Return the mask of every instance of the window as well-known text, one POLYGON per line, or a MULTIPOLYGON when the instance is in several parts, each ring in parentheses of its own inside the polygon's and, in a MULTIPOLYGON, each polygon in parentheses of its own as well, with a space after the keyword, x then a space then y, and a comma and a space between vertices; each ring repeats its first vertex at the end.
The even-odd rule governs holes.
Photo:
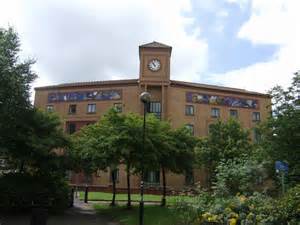
POLYGON ((211 117, 215 118, 219 118, 220 116, 220 109, 218 108, 212 108, 211 111, 211 117))
POLYGON ((186 105, 185 108, 185 114, 190 116, 194 115, 194 106, 192 105, 186 105))
POLYGON ((65 173, 65 179, 70 182, 71 182, 72 176, 72 171, 71 170, 67 170, 65 173))
POLYGON ((87 113, 96 113, 96 104, 88 104, 87 107, 87 113))
POLYGON ((144 181, 149 184, 159 184, 160 182, 160 171, 145 171, 144 176, 144 181))
POLYGON ((120 113, 121 111, 122 113, 122 103, 114 103, 114 107, 116 111, 120 113))
POLYGON ((73 105, 69 105, 69 114, 76 114, 76 106, 74 103, 73 105))
POLYGON ((194 183, 194 174, 192 170, 188 170, 190 171, 186 171, 185 176, 185 184, 188 185, 193 185, 194 183))
POLYGON ((230 117, 234 118, 238 118, 238 111, 236 110, 231 109, 230 112, 230 117))
POLYGON ((154 113, 160 120, 161 116, 161 103, 159 102, 150 102, 150 108, 149 112, 152 113, 154 113))
POLYGON ((74 123, 68 123, 67 130, 68 133, 71 134, 75 133, 76 131, 76 124, 74 123))
POLYGON ((49 112, 53 112, 54 110, 54 106, 52 105, 47 105, 46 107, 46 111, 49 112))
POLYGON ((111 183, 113 180, 113 175, 115 177, 115 181, 118 182, 119 182, 119 169, 118 168, 114 170, 111 170, 110 173, 110 179, 109 179, 111 183))
POLYGON ((213 130, 214 126, 213 122, 212 124, 209 124, 208 127, 208 134, 212 134, 211 133, 213 130))
POLYGON ((193 136, 194 134, 194 125, 190 124, 186 124, 185 127, 190 131, 193 136))
POLYGON ((259 143, 261 140, 261 134, 258 129, 255 128, 253 131, 253 139, 254 143, 259 143))
POLYGON ((252 115, 252 121, 256 122, 259 121, 260 121, 260 112, 253 112, 252 115))

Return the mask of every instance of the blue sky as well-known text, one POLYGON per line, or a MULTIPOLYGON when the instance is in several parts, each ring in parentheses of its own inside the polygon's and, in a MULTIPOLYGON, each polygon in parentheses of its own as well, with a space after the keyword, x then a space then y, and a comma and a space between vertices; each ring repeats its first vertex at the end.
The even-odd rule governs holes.
POLYGON ((195 7, 191 14, 196 19, 195 26, 201 26, 203 31, 202 35, 205 40, 206 38, 209 48, 209 56, 208 71, 214 73, 222 73, 226 71, 248 66, 254 63, 268 60, 275 52, 278 46, 265 44, 259 45, 253 45, 250 41, 241 39, 237 37, 240 27, 250 18, 250 9, 249 5, 246 9, 241 9, 237 4, 224 3, 222 4, 219 0, 220 8, 216 11, 208 10, 195 7), (221 12, 224 15, 217 15, 221 12))
POLYGON ((37 62, 34 68, 40 77, 33 86, 40 86, 59 83, 98 80, 138 78, 139 69, 138 46, 154 40, 173 46, 171 62, 171 79, 214 84, 265 92, 277 84, 285 86, 289 85, 293 73, 300 69, 300 34, 298 22, 300 18, 300 0, 142 0, 26 0, 0 0, 0 26, 5 27, 9 24, 15 27, 21 38, 23 56, 36 58, 37 62))

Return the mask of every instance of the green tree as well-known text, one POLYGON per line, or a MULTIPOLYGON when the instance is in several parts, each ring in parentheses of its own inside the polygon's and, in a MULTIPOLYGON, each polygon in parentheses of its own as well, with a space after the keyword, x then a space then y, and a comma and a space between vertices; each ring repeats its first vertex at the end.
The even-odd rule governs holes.
POLYGON ((208 180, 210 186, 215 178, 215 170, 219 162, 237 158, 241 158, 250 155, 252 150, 252 146, 250 142, 249 135, 249 131, 242 128, 239 122, 233 119, 231 119, 226 122, 217 121, 216 123, 211 125, 210 128, 208 137, 202 138, 199 142, 196 148, 196 153, 198 164, 207 168, 208 172, 209 179, 208 180))
POLYGON ((18 142, 19 136, 22 136, 21 130, 26 128, 25 123, 32 108, 29 97, 30 97, 30 87, 31 83, 36 77, 35 73, 30 69, 35 60, 30 59, 25 61, 20 60, 19 56, 20 48, 20 42, 17 33, 11 28, 6 29, 0 28, 0 155, 5 155, 9 154, 13 151, 21 151, 19 147, 22 147, 22 141, 18 142))
POLYGON ((74 169, 78 170, 82 170, 86 174, 91 174, 100 170, 107 170, 107 168, 110 168, 112 177, 113 189, 113 196, 111 204, 113 206, 115 205, 116 185, 116 173, 117 167, 121 161, 120 154, 121 150, 120 139, 120 134, 116 129, 117 125, 121 125, 124 120, 123 116, 119 114, 112 108, 108 113, 104 115, 98 123, 84 127, 79 132, 75 133, 72 137, 72 148, 70 152, 74 162, 74 169))
POLYGON ((263 150, 266 151, 267 155, 271 160, 273 166, 275 161, 284 161, 288 163, 289 167, 289 180, 293 183, 299 183, 300 179, 300 164, 299 166, 300 156, 300 109, 296 107, 300 102, 300 73, 295 73, 291 86, 285 90, 279 86, 274 87, 270 92, 273 104, 273 116, 268 119, 268 121, 261 126, 262 132, 262 142, 263 150))
POLYGON ((147 152, 143 155, 147 154, 147 159, 152 160, 152 164, 148 164, 147 166, 155 170, 161 170, 162 174, 163 190, 161 205, 164 206, 166 205, 166 184, 167 186, 166 172, 169 171, 175 173, 184 173, 193 169, 194 155, 194 149, 196 142, 196 138, 192 136, 188 129, 184 128, 175 129, 171 129, 170 123, 167 121, 163 121, 159 120, 156 116, 152 114, 147 117, 147 134, 146 136, 148 140, 147 147, 146 146, 147 152))
MULTIPOLYGON (((30 197, 28 202, 32 203, 35 191, 44 192, 48 200, 53 199, 53 192, 61 193, 60 197, 65 207, 66 205, 68 196, 67 194, 68 188, 64 181, 65 172, 67 167, 65 154, 59 154, 67 147, 69 143, 60 126, 60 122, 57 116, 39 111, 33 107, 30 101, 30 90, 31 84, 36 76, 31 68, 34 61, 30 59, 23 61, 19 58, 20 46, 18 35, 12 28, 4 29, 0 29, 0 157, 5 159, 8 164, 13 168, 10 173, 0 178, 7 179, 12 183, 2 182, 7 185, 4 189, 15 183, 20 183, 25 180, 35 180, 35 184, 29 182, 27 186, 27 193, 30 197), (53 183, 49 193, 49 183, 53 183), (42 179, 47 176, 48 180, 42 179)), ((16 188, 15 196, 23 196, 25 190, 16 188)), ((13 203, 14 195, 7 195, 6 199, 13 203)), ((15 202, 22 206, 22 198, 15 202)))

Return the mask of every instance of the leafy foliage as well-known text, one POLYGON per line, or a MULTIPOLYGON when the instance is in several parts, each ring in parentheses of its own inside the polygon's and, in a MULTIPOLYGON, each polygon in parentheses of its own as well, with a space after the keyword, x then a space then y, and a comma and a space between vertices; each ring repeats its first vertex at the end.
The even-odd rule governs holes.
POLYGON ((230 121, 224 122, 219 121, 211 125, 208 137, 203 138, 199 143, 196 148, 196 152, 198 164, 206 167, 210 176, 209 182, 211 185, 215 177, 215 172, 216 168, 221 161, 225 161, 230 160, 237 158, 241 158, 251 155, 252 147, 249 138, 249 131, 242 128, 239 122, 233 119, 228 120, 230 121))
POLYGON ((199 225, 214 224, 220 225, 227 224, 240 224, 263 225, 285 225, 289 224, 296 225, 299 220, 299 211, 300 207, 299 198, 299 187, 290 190, 286 195, 279 199, 274 199, 266 195, 256 192, 248 196, 241 195, 227 196, 223 197, 204 192, 197 196, 196 196, 194 201, 188 201, 184 199, 180 199, 175 206, 175 210, 180 214, 185 215, 181 219, 179 224, 199 224, 199 225))
POLYGON ((293 79, 292 85, 286 90, 278 86, 269 91, 273 98, 273 117, 270 117, 268 121, 261 126, 262 134, 262 142, 261 144, 266 152, 267 156, 274 166, 274 162, 278 160, 287 162, 289 166, 289 175, 290 185, 299 183, 300 179, 300 167, 299 163, 300 159, 300 110, 296 108, 297 101, 299 103, 300 89, 300 74, 296 73, 293 79))
POLYGON ((145 141, 145 146, 143 142, 143 118, 135 114, 119 114, 113 108, 97 123, 86 127, 82 129, 73 136, 73 147, 71 153, 76 162, 78 167, 88 173, 94 172, 97 170, 104 170, 108 167, 115 167, 122 163, 126 165, 127 175, 128 206, 131 206, 130 195, 130 181, 129 177, 131 173, 140 174, 144 171, 149 170, 156 170, 163 169, 164 198, 165 197, 166 179, 164 174, 166 170, 178 173, 181 173, 188 169, 192 168, 193 158, 193 149, 196 142, 195 138, 191 136, 187 130, 183 128, 182 129, 172 130, 169 123, 165 121, 161 121, 152 114, 148 114, 146 118, 145 141))
POLYGON ((0 178, 2 183, 0 187, 6 189, 1 192, 1 199, 6 201, 6 208, 23 208, 24 206, 31 207, 26 203, 31 203, 31 201, 38 192, 43 192, 47 200, 56 199, 59 204, 59 198, 67 198, 67 187, 61 183, 64 178, 67 165, 67 161, 62 149, 67 147, 69 143, 61 128, 59 118, 53 114, 48 114, 37 110, 31 105, 30 98, 30 89, 32 81, 37 77, 31 68, 34 61, 30 59, 23 61, 19 59, 20 43, 17 33, 11 28, 6 30, 0 28, 0 155, 10 167, 5 176, 0 178), (24 205, 22 201, 26 193, 28 197, 24 205))
POLYGON ((33 206, 41 206, 49 208, 50 210, 58 212, 68 207, 70 202, 69 195, 69 188, 66 182, 62 177, 50 175, 52 176, 33 175, 26 173, 9 173, 0 178, 0 207, 1 211, 12 211, 29 210, 33 206))
POLYGON ((258 185, 263 183, 267 176, 266 172, 262 164, 259 163, 250 159, 235 159, 233 160, 229 160, 225 162, 220 162, 216 169, 216 175, 215 190, 217 194, 221 196, 234 195, 238 193, 247 194, 251 194, 256 190, 258 185))

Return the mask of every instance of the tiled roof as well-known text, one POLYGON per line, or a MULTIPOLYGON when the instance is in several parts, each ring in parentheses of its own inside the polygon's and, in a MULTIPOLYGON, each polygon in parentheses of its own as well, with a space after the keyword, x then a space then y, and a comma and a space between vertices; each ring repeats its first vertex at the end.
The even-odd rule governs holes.
POLYGON ((140 47, 145 48, 172 48, 172 47, 158 42, 154 41, 153 42, 142 45, 138 46, 140 47))
MULTIPOLYGON (((77 87, 86 87, 104 85, 126 85, 131 84, 136 85, 139 83, 139 79, 125 79, 123 80, 118 80, 98 81, 80 82, 70 83, 66 83, 55 85, 39 87, 36 87, 35 90, 39 90, 56 89, 60 88, 77 87)), ((181 81, 171 80, 171 85, 176 85, 189 87, 193 87, 206 89, 223 91, 228 92, 232 92, 244 94, 257 95, 261 96, 268 97, 269 95, 262 93, 250 91, 248 91, 244 89, 234 88, 221 86, 204 84, 198 83, 187 82, 181 81)))
POLYGON ((80 82, 68 83, 64 83, 56 85, 45 86, 41 87, 36 87, 35 90, 50 89, 62 88, 73 87, 78 87, 91 86, 106 85, 110 85, 129 84, 138 84, 138 79, 125 79, 123 80, 117 80, 99 81, 80 82))
POLYGON ((250 91, 243 89, 228 87, 221 86, 215 85, 211 85, 198 83, 188 82, 181 81, 171 80, 171 85, 178 85, 190 87, 202 88, 214 90, 226 91, 242 93, 247 94, 258 95, 268 97, 270 96, 267 94, 251 91, 250 91))

